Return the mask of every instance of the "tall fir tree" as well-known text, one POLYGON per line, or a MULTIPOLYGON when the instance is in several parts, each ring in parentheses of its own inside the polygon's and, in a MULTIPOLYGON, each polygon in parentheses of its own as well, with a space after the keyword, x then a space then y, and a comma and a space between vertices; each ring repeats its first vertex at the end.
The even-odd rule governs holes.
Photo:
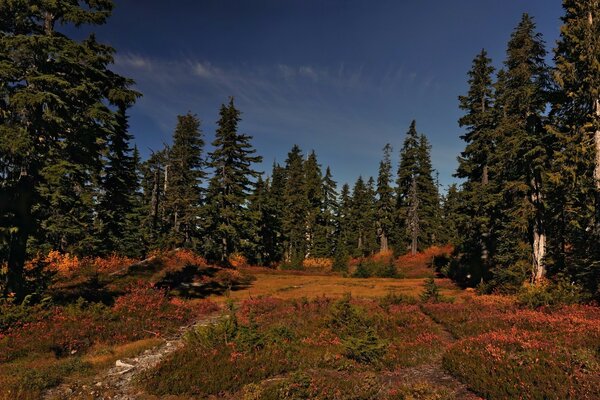
POLYGON ((214 170, 208 186, 207 194, 206 239, 205 247, 208 257, 222 264, 227 264, 230 256, 236 252, 244 252, 252 243, 253 232, 256 216, 247 209, 249 196, 260 173, 253 169, 253 164, 260 162, 263 158, 256 155, 251 143, 251 136, 238 133, 238 124, 240 120, 240 111, 235 108, 234 101, 231 97, 228 105, 222 105, 220 111, 220 117, 213 145, 214 149, 210 154, 210 167, 214 170))
POLYGON ((496 260, 495 279, 499 285, 518 285, 529 274, 533 282, 540 282, 546 273, 545 260, 546 241, 545 186, 549 166, 550 136, 544 126, 544 114, 548 103, 549 77, 549 70, 545 62, 546 53, 541 34, 536 33, 534 20, 525 13, 515 29, 508 44, 505 66, 505 73, 497 103, 502 109, 502 115, 497 127, 498 141, 495 162, 498 167, 502 196, 500 207, 502 218, 500 224, 496 260))
POLYGON ((588 0, 564 0, 561 34, 555 52, 555 68, 554 75, 558 88, 552 100, 551 118, 554 149, 549 185, 548 207, 550 218, 548 249, 552 259, 551 272, 567 274, 575 281, 583 284, 592 293, 600 298, 600 251, 598 245, 600 238, 600 69, 598 62, 600 55, 600 2, 588 0))
POLYGON ((439 230, 440 213, 439 194, 433 178, 433 171, 430 158, 430 144, 424 135, 419 135, 416 129, 416 122, 412 121, 403 144, 400 154, 400 162, 398 170, 396 202, 396 218, 399 229, 398 252, 402 252, 408 248, 413 253, 436 242, 436 236, 439 230))
POLYGON ((304 164, 302 151, 299 146, 294 145, 288 154, 285 166, 285 184, 283 196, 284 204, 282 219, 284 242, 284 261, 298 264, 306 255, 307 212, 308 214, 309 203, 306 194, 304 164))
POLYGON ((352 193, 349 212, 349 224, 350 228, 348 234, 350 244, 351 242, 350 254, 356 256, 367 256, 373 253, 376 248, 376 238, 374 188, 374 182, 371 177, 370 183, 365 183, 362 177, 359 177, 355 183, 352 193))
POLYGON ((352 198, 349 185, 346 183, 341 187, 340 196, 337 218, 338 225, 336 247, 335 252, 336 258, 342 259, 350 255, 354 248, 354 243, 352 240, 352 217, 351 213, 352 203, 352 198))
POLYGON ((497 182, 494 172, 494 166, 490 165, 495 146, 495 130, 496 120, 493 106, 494 92, 492 76, 494 69, 486 51, 482 50, 473 61, 468 80, 469 88, 467 94, 459 97, 459 106, 465 113, 459 120, 459 125, 467 130, 460 138, 466 142, 465 150, 458 157, 459 165, 455 176, 464 179, 461 193, 462 205, 460 209, 461 217, 459 227, 461 239, 458 251, 461 256, 461 263, 465 264, 466 275, 470 275, 474 282, 489 278, 490 256, 493 246, 493 221, 495 190, 497 182))
POLYGON ((203 200, 203 192, 202 185, 206 176, 204 169, 206 163, 203 158, 204 142, 200 128, 200 121, 195 115, 189 114, 177 116, 177 123, 173 136, 173 142, 167 154, 168 158, 164 167, 164 219, 167 231, 165 245, 172 248, 179 247, 194 247, 193 241, 198 235, 198 227, 201 216, 201 208, 203 200))
POLYGON ((138 183, 136 173, 136 164, 129 143, 132 137, 128 131, 129 126, 125 106, 121 105, 118 112, 115 127, 109 136, 107 160, 104 170, 104 175, 101 181, 101 197, 97 210, 100 228, 99 235, 103 240, 98 252, 104 255, 114 252, 122 254, 126 252, 123 241, 128 230, 129 217, 133 211, 135 198, 138 188, 138 183))
POLYGON ((440 207, 440 198, 437 185, 433 177, 434 172, 432 166, 430 153, 431 147, 426 136, 422 134, 419 136, 418 153, 418 171, 416 177, 417 192, 419 199, 419 212, 420 228, 419 241, 424 249, 439 242, 441 210, 440 207))
POLYGON ((323 239, 322 235, 325 234, 322 228, 324 222, 323 217, 323 191, 321 166, 318 163, 316 155, 313 150, 304 162, 303 168, 304 172, 304 189, 307 203, 306 218, 306 255, 311 257, 315 255, 315 247, 316 243, 323 244, 323 239))
POLYGON ((338 226, 337 215, 338 211, 337 192, 337 184, 333 179, 331 171, 327 166, 325 174, 322 179, 321 185, 322 199, 321 210, 315 233, 313 249, 313 255, 318 258, 332 257, 334 253, 337 241, 337 234, 338 226))
POLYGON ((392 169, 391 158, 392 148, 390 144, 386 144, 383 149, 383 158, 379 165, 379 169, 377 181, 377 200, 376 204, 377 232, 380 252, 387 252, 390 247, 390 239, 393 235, 392 232, 394 225, 394 190, 391 186, 392 174, 392 169))
POLYGON ((89 207, 93 204, 94 189, 88 186, 96 183, 101 149, 99 144, 106 141, 116 118, 113 106, 119 104, 132 104, 138 94, 128 89, 132 81, 113 73, 109 68, 114 56, 114 49, 97 42, 93 34, 81 41, 73 40, 55 27, 95 25, 105 24, 111 13, 113 4, 110 0, 83 3, 66 0, 57 0, 31 5, 25 2, 0 2, 0 62, 2 109, 0 117, 0 167, 2 171, 0 189, 0 218, 5 236, 8 271, 3 290, 5 294, 13 292, 19 300, 25 295, 24 265, 27 255, 29 238, 34 234, 38 237, 51 236, 62 245, 77 245, 76 241, 87 236, 84 232, 93 230, 89 207), (52 202, 61 208, 56 223, 47 212, 52 202), (81 230, 61 234, 58 227, 62 222, 64 227, 81 230))

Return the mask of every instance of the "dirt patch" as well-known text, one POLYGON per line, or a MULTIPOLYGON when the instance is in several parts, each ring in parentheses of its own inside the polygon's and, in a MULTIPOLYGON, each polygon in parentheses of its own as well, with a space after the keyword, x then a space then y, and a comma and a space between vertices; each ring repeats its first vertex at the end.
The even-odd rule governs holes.
POLYGON ((96 376, 91 383, 74 382, 70 383, 64 383, 59 386, 48 391, 44 397, 45 400, 73 399, 133 400, 146 397, 144 392, 135 385, 136 378, 141 372, 155 367, 167 356, 184 345, 183 337, 186 332, 197 327, 209 325, 217 321, 220 316, 212 315, 198 321, 193 324, 181 327, 178 334, 170 338, 165 339, 162 344, 153 348, 146 350, 141 354, 135 357, 117 360, 114 366, 96 376))

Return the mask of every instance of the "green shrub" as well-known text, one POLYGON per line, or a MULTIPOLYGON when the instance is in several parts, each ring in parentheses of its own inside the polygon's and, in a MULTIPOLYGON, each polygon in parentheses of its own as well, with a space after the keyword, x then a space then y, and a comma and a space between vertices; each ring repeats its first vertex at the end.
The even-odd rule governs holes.
POLYGON ((355 332, 354 334, 347 337, 342 341, 344 348, 344 355, 349 358, 360 363, 373 363, 381 359, 385 354, 388 343, 385 341, 379 338, 374 329, 368 328, 367 330, 355 332))
POLYGON ((589 299, 589 295, 587 295, 581 286, 571 283, 565 279, 560 279, 555 282, 549 282, 539 285, 529 285, 522 287, 518 294, 517 299, 518 303, 522 306, 534 309, 542 307, 553 307, 563 305, 567 305, 580 303, 589 299))
POLYGON ((432 276, 425 281, 425 287, 423 292, 421 295, 421 300, 425 302, 430 301, 434 302, 438 302, 442 299, 439 290, 439 288, 435 282, 435 280, 432 276))
POLYGON ((358 263, 357 268, 352 276, 356 278, 368 278, 372 277, 389 278, 399 278, 400 276, 393 261, 394 260, 383 261, 379 261, 367 259, 361 259, 358 263))

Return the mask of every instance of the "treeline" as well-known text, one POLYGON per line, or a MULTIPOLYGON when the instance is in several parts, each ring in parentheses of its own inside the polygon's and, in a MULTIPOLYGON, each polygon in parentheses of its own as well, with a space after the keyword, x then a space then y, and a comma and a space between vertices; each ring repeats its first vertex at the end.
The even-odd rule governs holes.
POLYGON ((87 256, 119 254, 142 258, 153 249, 188 247, 196 250, 212 261, 226 265, 232 255, 241 254, 254 263, 269 265, 282 262, 298 266, 306 257, 345 257, 371 254, 379 250, 413 251, 447 239, 438 189, 433 179, 428 140, 411 125, 402 149, 396 188, 392 187, 391 147, 385 147, 378 180, 358 178, 352 189, 344 184, 339 195, 329 167, 323 171, 314 152, 305 156, 297 145, 290 151, 284 165, 275 164, 270 175, 263 177, 254 167, 262 158, 256 155, 249 136, 238 132, 240 114, 232 100, 221 108, 211 152, 207 152, 198 117, 190 114, 179 116, 171 144, 142 161, 137 148, 131 148, 127 111, 141 94, 131 89, 133 81, 110 71, 115 49, 97 42, 93 34, 80 42, 67 37, 55 27, 104 24, 114 7, 111 1, 83 3, 61 0, 50 2, 0 2, 0 245, 2 293, 20 298, 34 290, 43 266, 26 262, 52 250, 87 256))
POLYGON ((482 282, 487 290, 512 290, 527 280, 540 284, 548 278, 561 278, 582 285, 591 293, 597 295, 600 278, 600 72, 600 3, 580 0, 565 0, 563 22, 560 38, 554 51, 555 67, 546 65, 547 52, 542 36, 536 29, 533 19, 526 13, 511 35, 503 66, 496 72, 484 49, 476 56, 469 74, 469 90, 460 100, 460 107, 465 112, 459 123, 466 131, 462 138, 467 144, 460 156, 456 176, 465 180, 459 195, 460 208, 457 223, 460 236, 458 243, 459 262, 454 271, 455 276, 475 284, 482 282))

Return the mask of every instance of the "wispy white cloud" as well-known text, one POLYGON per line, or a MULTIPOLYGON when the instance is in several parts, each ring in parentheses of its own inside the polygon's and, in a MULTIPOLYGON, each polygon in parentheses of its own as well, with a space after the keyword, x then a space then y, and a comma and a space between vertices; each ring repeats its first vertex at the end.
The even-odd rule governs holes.
POLYGON ((243 112, 244 130, 254 135, 259 148, 278 143, 284 148, 293 143, 298 143, 307 149, 315 148, 325 157, 346 157, 349 169, 355 168, 354 164, 363 163, 375 166, 383 145, 390 141, 398 146, 414 109, 398 107, 398 98, 408 93, 420 93, 422 88, 434 88, 434 77, 424 80, 415 73, 406 72, 402 65, 390 65, 388 69, 379 74, 374 73, 364 66, 351 66, 341 63, 333 68, 307 64, 239 65, 232 66, 189 57, 174 59, 151 58, 136 54, 123 53, 117 57, 115 65, 117 72, 133 78, 144 96, 135 106, 137 111, 161 129, 160 133, 141 133, 147 135, 161 135, 155 141, 158 145, 169 140, 177 114, 189 111, 198 113, 207 132, 213 131, 219 105, 232 95, 243 112))

